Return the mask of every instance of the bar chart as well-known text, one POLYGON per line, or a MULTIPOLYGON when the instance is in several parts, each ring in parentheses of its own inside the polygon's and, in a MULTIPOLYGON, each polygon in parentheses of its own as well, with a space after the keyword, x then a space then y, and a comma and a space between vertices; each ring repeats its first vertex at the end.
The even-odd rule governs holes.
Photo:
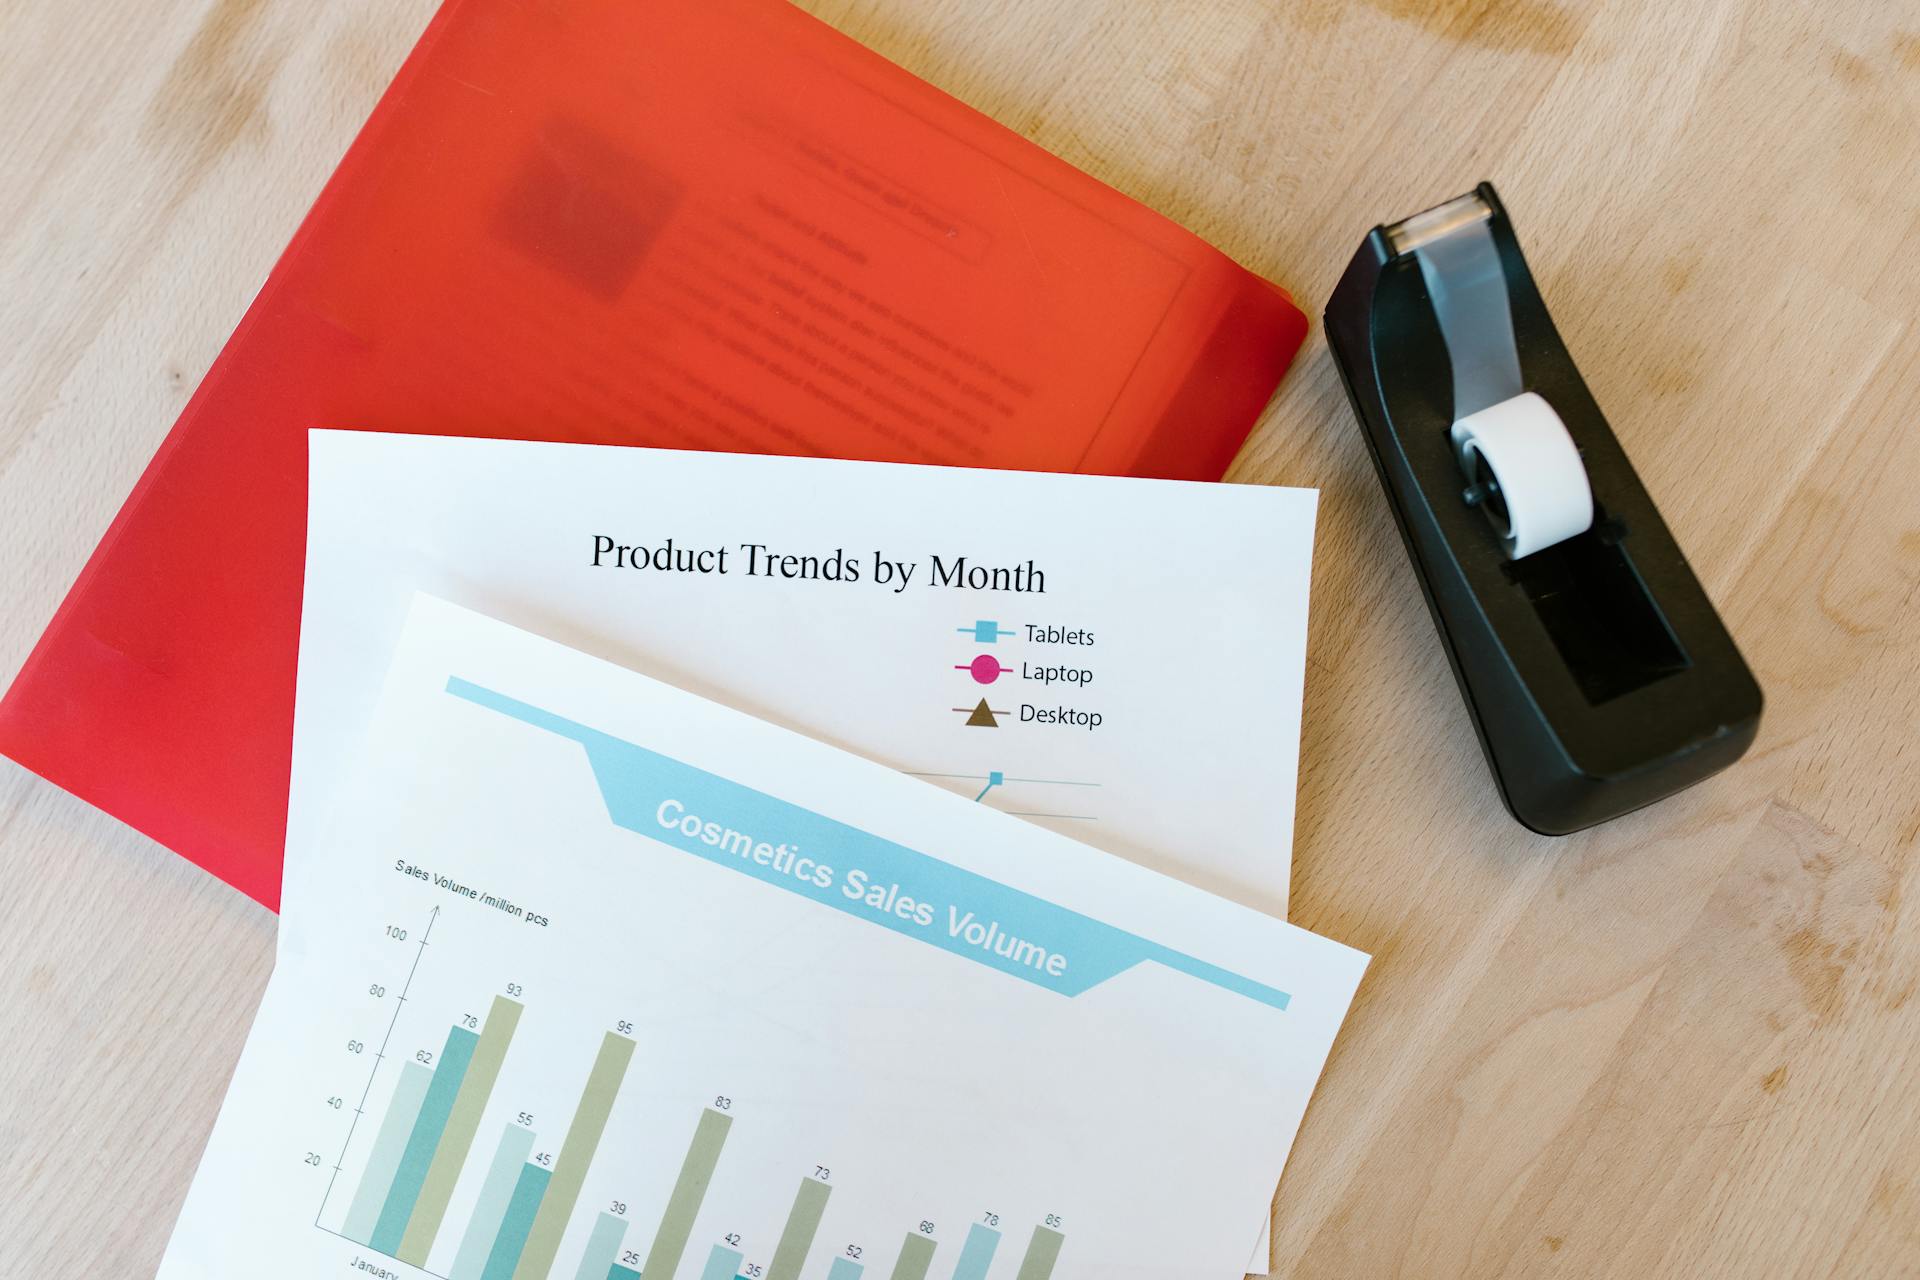
POLYGON ((389 1280, 1094 1280, 1116 1275, 1234 1275, 1365 962, 1357 953, 776 727, 425 598, 394 661, 335 824, 310 857, 289 860, 276 968, 157 1280, 328 1280, 345 1272, 389 1280))
MULTIPOLYGON (((526 1111, 483 1133, 485 1118, 500 1111, 496 1092, 527 1011, 523 1000, 500 993, 482 1016, 462 1015, 447 1028, 437 1047, 397 1059, 386 1107, 368 1133, 358 1173, 336 1235, 441 1280, 868 1280, 990 1280, 1050 1280, 1066 1237, 1049 1226, 1036 1226, 1016 1269, 992 1270, 1003 1251, 997 1214, 970 1225, 958 1250, 942 1264, 940 1239, 931 1220, 905 1231, 893 1251, 848 1244, 841 1253, 822 1243, 822 1229, 837 1186, 824 1166, 796 1173, 784 1215, 767 1225, 770 1248, 763 1263, 750 1257, 736 1232, 709 1243, 696 1237, 736 1121, 727 1096, 700 1107, 650 1237, 641 1232, 627 1202, 614 1200, 611 1211, 582 1203, 582 1194, 629 1078, 637 1047, 628 1024, 602 1034, 556 1148, 526 1111), (463 1223, 449 1212, 464 1181, 469 1189, 463 1223), (585 1234, 572 1255, 562 1249, 576 1223, 585 1234)), ((381 1052, 373 1069, 377 1078, 387 1055, 381 1052)), ((412 972, 400 1000, 410 1000, 412 972)))

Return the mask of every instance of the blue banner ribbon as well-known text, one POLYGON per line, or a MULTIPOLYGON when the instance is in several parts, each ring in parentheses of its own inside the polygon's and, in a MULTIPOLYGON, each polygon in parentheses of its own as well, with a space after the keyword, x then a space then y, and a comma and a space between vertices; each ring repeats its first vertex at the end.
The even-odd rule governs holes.
POLYGON ((1289 994, 920 852, 456 677, 448 680, 447 693, 581 744, 616 826, 1070 998, 1149 961, 1284 1012, 1289 994))

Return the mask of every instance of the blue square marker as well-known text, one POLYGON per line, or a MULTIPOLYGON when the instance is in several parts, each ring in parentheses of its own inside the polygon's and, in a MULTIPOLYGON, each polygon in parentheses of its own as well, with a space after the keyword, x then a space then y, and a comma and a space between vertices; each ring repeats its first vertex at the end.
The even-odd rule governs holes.
POLYGON ((970 627, 956 628, 960 634, 971 634, 977 643, 996 643, 1000 637, 1015 635, 1014 630, 1002 629, 996 620, 978 620, 970 627))

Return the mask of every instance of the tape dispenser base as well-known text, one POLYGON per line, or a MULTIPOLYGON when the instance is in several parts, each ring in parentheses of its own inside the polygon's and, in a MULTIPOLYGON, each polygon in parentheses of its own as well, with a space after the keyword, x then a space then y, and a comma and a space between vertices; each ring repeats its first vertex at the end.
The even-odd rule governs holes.
POLYGON ((1764 700, 1758 685, 1584 382, 1553 324, 1494 188, 1484 183, 1474 192, 1368 235, 1325 308, 1327 339, 1500 793, 1515 819, 1542 834, 1567 834, 1630 812, 1697 783, 1738 760, 1756 736, 1764 700), (1491 486, 1457 431, 1498 406, 1507 416, 1524 410, 1515 472, 1491 486), (1511 517, 1522 502, 1548 521, 1534 543, 1516 545, 1511 517), (1558 421, 1575 453, 1527 430, 1558 421), (1584 493, 1565 463, 1570 455, 1584 476, 1584 493))

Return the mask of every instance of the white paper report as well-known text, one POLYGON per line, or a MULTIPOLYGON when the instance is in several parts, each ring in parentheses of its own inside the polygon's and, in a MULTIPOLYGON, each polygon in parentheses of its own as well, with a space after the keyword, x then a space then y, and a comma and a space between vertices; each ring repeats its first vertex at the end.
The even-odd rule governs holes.
POLYGON ((160 1273, 164 1280, 266 1273, 294 1277, 427 1272, 457 1280, 532 1280, 638 1272, 651 1280, 875 1280, 900 1273, 1002 1280, 1239 1276, 1250 1224, 1261 1212, 1366 962, 1357 952, 845 753, 448 604, 423 598, 406 628, 363 748, 313 857, 290 862, 279 966, 160 1273))
POLYGON ((360 738, 412 592, 423 589, 817 738, 1267 912, 1284 916, 1290 867, 1315 496, 1307 490, 316 430, 311 435, 309 543, 289 819, 289 857, 306 849, 360 738))

